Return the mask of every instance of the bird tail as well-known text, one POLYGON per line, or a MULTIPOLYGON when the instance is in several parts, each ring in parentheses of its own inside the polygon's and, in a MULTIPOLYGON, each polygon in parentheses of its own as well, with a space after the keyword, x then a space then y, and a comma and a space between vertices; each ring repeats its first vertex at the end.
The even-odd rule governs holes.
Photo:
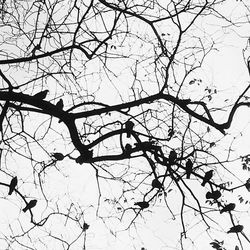
POLYGON ((27 210, 26 206, 25 208, 24 208, 21 210, 25 213, 27 210))

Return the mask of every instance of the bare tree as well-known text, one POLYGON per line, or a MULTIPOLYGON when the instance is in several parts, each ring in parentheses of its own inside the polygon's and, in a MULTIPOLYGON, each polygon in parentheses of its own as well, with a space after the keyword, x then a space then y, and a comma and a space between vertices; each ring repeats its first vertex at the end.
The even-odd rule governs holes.
MULTIPOLYGON (((205 78, 206 58, 224 46, 222 37, 229 32, 233 32, 245 42, 240 63, 245 63, 245 74, 250 74, 248 55, 249 39, 242 30, 249 25, 249 3, 242 1, 232 3, 222 0, 156 0, 131 1, 127 0, 52 1, 38 0, 34 1, 3 1, 1 9, 0 71, 1 79, 0 99, 1 103, 0 125, 1 135, 1 200, 8 200, 8 210, 12 218, 7 221, 1 235, 1 245, 8 249, 89 249, 95 240, 92 234, 97 234, 95 222, 99 218, 115 237, 126 230, 135 239, 134 248, 138 249, 138 242, 146 243, 135 234, 145 229, 148 221, 157 219, 157 213, 167 228, 160 229, 177 241, 176 249, 201 246, 201 241, 197 239, 197 233, 203 236, 209 248, 226 249, 228 240, 234 240, 235 249, 241 249, 250 242, 246 232, 250 231, 241 219, 243 210, 248 208, 247 194, 250 189, 250 180, 247 175, 250 157, 234 151, 234 143, 241 137, 239 132, 236 137, 231 131, 235 114, 242 106, 249 107, 249 82, 242 82, 239 88, 240 94, 235 93, 231 100, 219 101, 226 96, 205 78), (171 220, 177 231, 168 226, 171 220)), ((170 238, 161 242, 166 247, 173 247, 170 238)))

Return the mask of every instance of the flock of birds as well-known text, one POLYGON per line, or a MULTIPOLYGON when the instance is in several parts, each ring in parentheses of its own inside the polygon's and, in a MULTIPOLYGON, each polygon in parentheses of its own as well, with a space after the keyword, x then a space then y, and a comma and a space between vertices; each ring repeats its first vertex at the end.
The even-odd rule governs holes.
MULTIPOLYGON (((186 172, 186 178, 189 180, 193 170, 193 162, 189 159, 188 159, 185 166, 186 172)), ((127 132, 127 138, 130 138, 133 132, 134 124, 132 121, 127 121, 125 124, 126 134, 127 132)), ((16 189, 18 181, 17 177, 13 177, 9 185, 9 190, 8 195, 11 195, 16 189)), ((207 192, 206 197, 208 199, 212 199, 216 200, 220 198, 221 194, 219 190, 216 190, 211 192, 207 192)), ((201 185, 204 186, 210 181, 213 176, 213 170, 210 170, 205 173, 201 185)), ((26 201, 26 206, 21 210, 24 212, 31 209, 37 205, 37 199, 32 199, 27 203, 26 201)), ((220 211, 220 213, 229 212, 229 213, 235 209, 236 205, 233 203, 229 203, 223 207, 220 211)), ((168 161, 170 165, 174 165, 177 158, 177 153, 173 150, 169 153, 168 161)), ((240 233, 243 229, 243 225, 235 225, 226 233, 240 233)), ((139 206, 141 210, 145 209, 149 207, 149 202, 145 201, 135 202, 134 205, 139 206)), ((45 99, 49 91, 45 90, 34 95, 34 97, 41 100, 45 99)), ((152 188, 163 189, 163 185, 157 178, 152 181, 152 188)), ((63 160, 64 156, 58 152, 53 155, 57 160, 63 160)), ((56 103, 56 107, 63 109, 63 100, 61 99, 56 103)), ((127 144, 130 148, 126 147, 126 150, 131 150, 131 146, 131 145, 127 144)))
MULTIPOLYGON (((221 192, 218 190, 214 190, 214 191, 206 193, 206 199, 210 199, 217 200, 221 197, 221 192)), ((210 171, 205 172, 201 185, 204 187, 209 182, 213 176, 213 170, 208 170, 210 171)), ((234 210, 236 206, 235 203, 230 203, 225 205, 224 205, 220 211, 220 214, 227 212, 230 213, 234 210)), ((187 179, 190 179, 191 174, 193 170, 193 162, 189 159, 188 159, 185 166, 186 168, 186 175, 187 179)), ((174 165, 177 158, 177 153, 173 150, 169 153, 169 157, 168 161, 170 165, 174 165)), ((235 226, 231 227, 227 233, 238 233, 242 232, 244 226, 240 225, 233 225, 235 226)), ((135 202, 134 205, 139 206, 141 210, 145 209, 149 207, 149 202, 145 201, 141 201, 139 202, 135 202)), ((159 189, 163 189, 163 185, 157 178, 152 181, 152 187, 155 188, 159 189)))

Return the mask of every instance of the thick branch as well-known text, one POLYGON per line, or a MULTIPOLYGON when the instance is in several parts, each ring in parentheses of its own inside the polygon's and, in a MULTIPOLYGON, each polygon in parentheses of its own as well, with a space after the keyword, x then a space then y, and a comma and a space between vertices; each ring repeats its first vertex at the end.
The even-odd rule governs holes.
POLYGON ((73 144, 80 153, 82 153, 86 150, 86 146, 82 143, 79 137, 77 129, 75 124, 75 120, 73 115, 67 112, 60 109, 55 105, 43 100, 40 100, 35 97, 21 93, 7 92, 0 92, 0 100, 3 100, 13 102, 18 102, 27 104, 36 107, 42 110, 37 110, 45 114, 52 115, 50 116, 56 117, 63 122, 64 122, 68 129, 71 137, 72 141, 73 144))

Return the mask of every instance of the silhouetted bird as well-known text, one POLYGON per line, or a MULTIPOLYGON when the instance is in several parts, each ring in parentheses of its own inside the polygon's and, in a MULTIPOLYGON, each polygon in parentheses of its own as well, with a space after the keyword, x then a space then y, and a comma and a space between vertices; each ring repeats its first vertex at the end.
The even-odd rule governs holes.
POLYGON ((212 194, 209 190, 206 194, 206 199, 212 199, 212 194))
POLYGON ((25 208, 23 208, 23 212, 26 212, 27 210, 32 208, 36 206, 37 202, 37 200, 35 199, 33 200, 32 200, 27 204, 25 208))
POLYGON ((133 204, 135 205, 137 205, 142 209, 144 209, 149 207, 149 203, 145 201, 141 202, 137 202, 133 204))
POLYGON ((234 203, 230 203, 224 207, 223 208, 220 212, 222 214, 224 212, 229 212, 235 209, 236 205, 234 203))
POLYGON ((128 142, 125 146, 125 150, 127 151, 131 151, 132 149, 132 147, 128 142))
POLYGON ((45 99, 49 91, 48 90, 44 90, 44 91, 39 92, 34 95, 34 97, 35 97, 42 100, 45 99))
POLYGON ((210 243, 210 244, 212 247, 213 248, 217 249, 218 250, 222 250, 221 245, 223 245, 219 242, 215 240, 215 241, 210 243))
POLYGON ((131 136, 131 131, 133 130, 134 124, 132 121, 127 121, 125 124, 125 128, 127 131, 127 138, 130 138, 131 136))
POLYGON ((132 150, 132 146, 128 143, 125 145, 124 154, 128 156, 131 154, 132 150))
POLYGON ((152 183, 152 187, 155 188, 161 189, 162 187, 162 183, 157 179, 159 178, 157 178, 153 180, 152 183))
POLYGON ((189 158, 186 163, 186 173, 187 179, 191 179, 190 178, 192 171, 193 167, 193 163, 189 158))
POLYGON ((216 200, 220 198, 221 196, 221 192, 218 190, 216 190, 212 192, 207 192, 206 195, 207 200, 208 199, 212 199, 216 200))
POLYGON ((201 185, 204 186, 205 186, 205 185, 209 180, 210 182, 211 177, 212 179, 213 174, 213 170, 208 170, 210 171, 206 172, 204 178, 203 176, 203 181, 201 185))
POLYGON ((238 225, 231 227, 229 231, 226 233, 238 233, 242 231, 244 227, 241 225, 238 225))
POLYGON ((12 178, 12 179, 9 186, 9 191, 8 195, 11 195, 12 194, 14 190, 17 185, 18 179, 17 181, 17 177, 16 177, 12 178))
POLYGON ((174 163, 177 158, 177 153, 173 150, 171 150, 169 156, 169 161, 170 165, 174 164, 174 163))
POLYGON ((83 231, 85 231, 89 228, 89 224, 88 224, 84 222, 83 227, 83 231))
POLYGON ((61 161, 64 159, 64 155, 61 153, 55 152, 57 153, 53 153, 52 155, 56 160, 61 161))
POLYGON ((63 105, 63 100, 61 99, 56 103, 56 107, 60 109, 63 109, 64 103, 63 105))

